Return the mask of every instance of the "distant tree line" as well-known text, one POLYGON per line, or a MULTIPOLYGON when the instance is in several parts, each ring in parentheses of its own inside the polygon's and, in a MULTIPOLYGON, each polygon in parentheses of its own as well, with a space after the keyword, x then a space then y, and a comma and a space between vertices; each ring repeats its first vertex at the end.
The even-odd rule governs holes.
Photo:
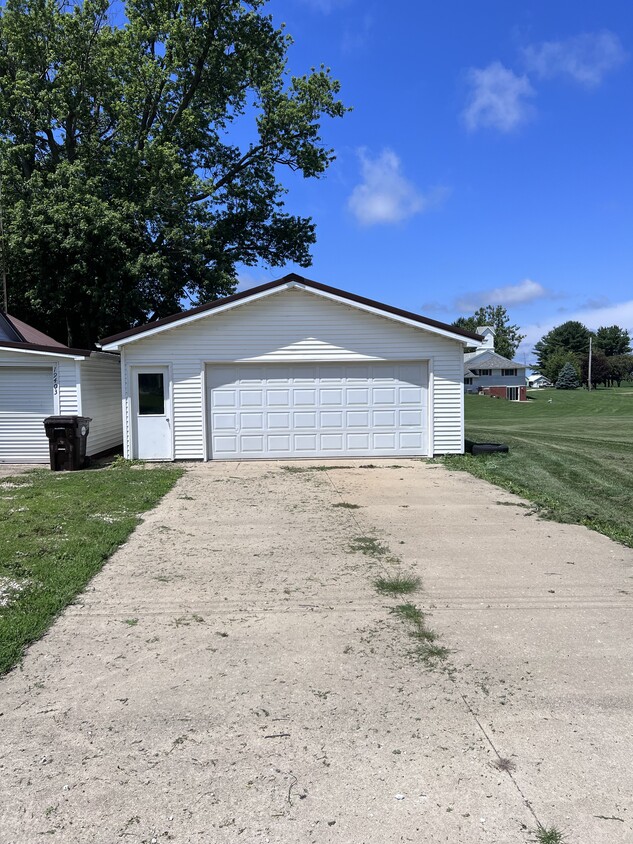
POLYGON ((537 362, 535 369, 556 385, 564 369, 564 385, 571 385, 570 368, 572 368, 579 383, 587 384, 589 376, 589 341, 592 337, 591 383, 594 388, 600 385, 609 386, 620 386, 622 382, 633 379, 633 355, 631 351, 631 339, 628 331, 616 325, 598 328, 594 333, 579 321, 568 321, 548 332, 534 347, 537 362))

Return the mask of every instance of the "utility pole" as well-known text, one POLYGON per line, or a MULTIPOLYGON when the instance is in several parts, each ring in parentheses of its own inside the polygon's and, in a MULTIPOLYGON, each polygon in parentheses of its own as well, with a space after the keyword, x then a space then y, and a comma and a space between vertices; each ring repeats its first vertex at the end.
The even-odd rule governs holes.
POLYGON ((592 380, 591 382, 592 374, 592 338, 590 335, 589 343, 589 347, 588 370, 588 391, 591 391, 592 387, 592 380))
POLYGON ((2 185, 2 181, 0 177, 0 240, 1 262, 2 264, 1 271, 3 298, 3 303, 4 313, 6 314, 8 307, 8 297, 6 271, 5 249, 5 245, 3 223, 3 206, 2 185))

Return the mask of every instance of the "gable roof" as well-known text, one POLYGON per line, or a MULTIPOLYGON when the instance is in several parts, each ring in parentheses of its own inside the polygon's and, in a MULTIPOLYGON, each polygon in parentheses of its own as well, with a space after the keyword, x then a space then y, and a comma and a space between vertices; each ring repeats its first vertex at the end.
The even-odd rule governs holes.
POLYGON ((258 286, 196 307, 187 311, 172 315, 100 340, 101 348, 109 347, 114 348, 140 338, 142 335, 158 333, 178 324, 183 324, 216 311, 221 312, 228 309, 285 289, 305 289, 328 298, 350 304, 365 310, 396 319, 399 321, 424 327, 436 333, 462 341, 482 339, 479 335, 438 321, 323 284, 303 277, 295 273, 291 273, 281 278, 258 286))
POLYGON ((11 315, 7 313, 2 316, 13 328, 23 342, 48 346, 67 348, 60 342, 11 315))
POLYGON ((49 336, 18 319, 6 313, 0 312, 0 349, 8 349, 30 353, 40 353, 68 357, 87 357, 91 356, 91 351, 79 349, 70 348, 60 343, 49 336))
POLYGON ((465 355, 465 371, 475 368, 520 368, 525 369, 526 365, 506 358, 498 354, 492 350, 485 350, 483 351, 465 355))

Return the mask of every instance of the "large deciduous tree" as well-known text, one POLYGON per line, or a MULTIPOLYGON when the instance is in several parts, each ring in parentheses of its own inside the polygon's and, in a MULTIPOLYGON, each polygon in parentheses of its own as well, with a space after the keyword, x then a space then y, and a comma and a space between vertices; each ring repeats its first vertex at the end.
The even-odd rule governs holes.
POLYGON ((124 22, 115 26, 108 0, 87 0, 66 4, 53 0, 7 0, 0 16, 0 156, 10 311, 71 344, 80 345, 153 317, 180 310, 181 300, 211 299, 234 291, 238 264, 279 266, 289 261, 308 267, 316 230, 310 218, 285 213, 280 173, 286 169, 311 178, 324 174, 334 154, 321 140, 321 119, 341 116, 346 110, 338 98, 339 85, 324 66, 300 77, 288 75, 286 64, 290 39, 264 12, 265 0, 127 0, 124 22))
POLYGON ((454 326, 470 331, 476 332, 478 326, 491 326, 495 329, 494 348, 499 355, 512 360, 519 346, 525 335, 520 335, 520 326, 510 324, 510 319, 506 309, 500 305, 487 305, 476 310, 472 316, 466 317, 460 317, 453 322, 454 326))

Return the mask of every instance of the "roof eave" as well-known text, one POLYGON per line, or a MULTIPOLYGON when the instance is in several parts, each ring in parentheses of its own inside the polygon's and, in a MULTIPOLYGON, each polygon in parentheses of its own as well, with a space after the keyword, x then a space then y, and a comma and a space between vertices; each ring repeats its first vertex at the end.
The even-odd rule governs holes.
POLYGON ((479 335, 387 305, 306 279, 295 274, 291 274, 283 278, 260 286, 190 310, 181 314, 175 314, 158 321, 154 324, 132 329, 103 339, 99 345, 105 351, 118 351, 127 344, 156 335, 173 327, 184 325, 210 315, 223 313, 233 308, 288 289, 304 289, 312 293, 353 306, 365 311, 429 331, 467 345, 473 341, 480 341, 484 339, 479 335))

